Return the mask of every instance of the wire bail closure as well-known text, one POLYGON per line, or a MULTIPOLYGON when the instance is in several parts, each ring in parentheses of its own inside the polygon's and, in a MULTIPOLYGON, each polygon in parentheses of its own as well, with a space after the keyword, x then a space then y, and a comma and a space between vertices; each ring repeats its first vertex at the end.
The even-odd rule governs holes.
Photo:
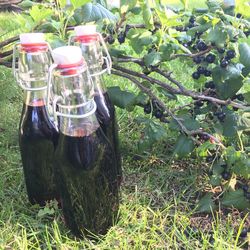
MULTIPOLYGON (((93 74, 90 75, 92 76, 96 76, 104 74, 106 71, 109 74, 111 74, 112 62, 111 57, 109 53, 105 42, 102 36, 99 32, 94 33, 97 34, 101 43, 102 47, 103 46, 106 56, 103 56, 103 60, 107 66, 104 70, 101 71, 93 74)), ((69 38, 69 40, 68 45, 72 45, 74 41, 77 36, 73 35, 72 34, 69 38)))
POLYGON ((85 118, 91 115, 95 114, 97 107, 96 103, 95 103, 94 99, 92 99, 89 101, 88 102, 76 105, 62 105, 57 103, 62 100, 64 99, 60 96, 56 95, 54 98, 52 105, 53 107, 53 111, 54 123, 57 130, 59 130, 58 125, 58 121, 57 119, 59 116, 67 118, 80 119, 85 118), (69 110, 69 109, 85 107, 87 105, 91 103, 93 106, 93 108, 88 112, 84 114, 78 115, 68 114, 62 113, 56 110, 58 104, 60 107, 60 108, 69 110))
MULTIPOLYGON (((26 91, 39 91, 46 90, 47 86, 47 85, 45 86, 33 88, 23 85, 22 81, 19 76, 19 69, 17 69, 15 63, 16 65, 17 54, 16 56, 17 48, 22 43, 18 42, 14 45, 13 49, 12 66, 12 70, 14 77, 21 88, 26 91)), ((50 52, 50 56, 52 54, 52 50, 50 44, 48 42, 44 42, 48 48, 48 51, 50 52)))
MULTIPOLYGON (((51 91, 53 75, 54 70, 59 66, 56 64, 52 64, 49 69, 49 75, 47 84, 46 89, 47 87, 47 107, 50 114, 52 113, 53 118, 56 129, 59 130, 58 127, 58 119, 57 121, 58 116, 69 118, 74 118, 76 119, 85 118, 95 113, 97 108, 97 106, 94 100, 95 99, 92 99, 88 102, 76 105, 61 105, 60 103, 60 108, 66 109, 79 108, 83 107, 91 103, 92 103, 93 107, 90 111, 84 114, 80 115, 74 115, 62 113, 57 111, 57 106, 59 101, 63 100, 62 96, 55 95, 51 98, 51 91)), ((87 69, 88 79, 91 83, 93 83, 92 79, 89 73, 88 69, 87 69)), ((68 76, 64 76, 62 77, 66 77, 68 76)))

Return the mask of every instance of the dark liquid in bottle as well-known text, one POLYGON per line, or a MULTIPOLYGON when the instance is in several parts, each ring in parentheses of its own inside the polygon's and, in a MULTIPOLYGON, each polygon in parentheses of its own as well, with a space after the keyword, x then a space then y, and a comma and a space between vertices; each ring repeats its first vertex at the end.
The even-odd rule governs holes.
POLYGON ((101 128, 99 128, 94 132, 87 136, 76 136, 70 136, 60 133, 58 145, 55 156, 57 176, 57 180, 61 194, 62 207, 66 223, 76 236, 80 236, 84 233, 88 234, 89 231, 96 234, 105 233, 112 224, 117 215, 119 204, 117 177, 117 168, 114 153, 106 139, 101 128))
POLYGON ((102 129, 115 153, 116 161, 117 163, 118 185, 120 185, 122 180, 121 156, 120 154, 119 145, 118 130, 117 123, 115 115, 115 109, 107 93, 107 92, 100 95, 96 95, 94 99, 97 105, 97 111, 96 115, 102 129))
POLYGON ((54 178, 54 153, 58 138, 58 134, 53 125, 49 119, 45 106, 43 101, 38 101, 36 106, 31 106, 24 104, 20 123, 19 134, 19 142, 26 186, 29 199, 32 204, 36 204, 45 205, 46 202, 55 198, 59 199, 56 189, 54 178))

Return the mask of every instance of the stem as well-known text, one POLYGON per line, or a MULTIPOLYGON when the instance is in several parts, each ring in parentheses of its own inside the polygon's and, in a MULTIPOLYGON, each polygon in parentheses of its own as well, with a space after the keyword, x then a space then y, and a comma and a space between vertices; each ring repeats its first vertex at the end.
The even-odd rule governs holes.
POLYGON ((175 54, 170 56, 170 59, 174 59, 178 57, 188 57, 192 58, 203 55, 209 52, 212 48, 210 45, 206 50, 198 52, 199 53, 191 54, 175 54))
POLYGON ((141 78, 150 82, 153 84, 156 84, 160 86, 165 89, 174 94, 176 94, 180 93, 180 91, 167 84, 156 79, 148 76, 144 74, 134 71, 128 69, 117 65, 113 65, 113 68, 122 72, 124 72, 130 75, 141 78))
POLYGON ((182 122, 181 119, 180 119, 173 114, 170 109, 168 109, 164 103, 155 95, 154 94, 151 89, 148 88, 141 84, 141 82, 139 81, 134 77, 125 72, 121 72, 117 70, 112 70, 111 73, 126 78, 138 86, 142 92, 146 93, 150 98, 156 100, 158 104, 161 108, 163 110, 176 121, 180 128, 186 135, 191 137, 193 141, 197 142, 195 143, 201 143, 193 136, 198 135, 206 135, 213 140, 220 146, 225 148, 223 144, 216 138, 212 135, 199 129, 197 130, 193 130, 189 131, 182 122))

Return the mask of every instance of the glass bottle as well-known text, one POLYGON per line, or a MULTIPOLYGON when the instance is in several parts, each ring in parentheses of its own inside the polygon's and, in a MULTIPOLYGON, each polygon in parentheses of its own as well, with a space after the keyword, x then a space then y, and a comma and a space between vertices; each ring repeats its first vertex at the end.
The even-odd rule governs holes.
POLYGON ((111 58, 108 52, 107 48, 103 39, 101 35, 96 30, 96 25, 84 25, 75 27, 75 36, 70 38, 69 42, 81 48, 82 54, 86 61, 92 80, 94 84, 94 91, 95 93, 94 98, 97 105, 97 117, 104 132, 107 138, 114 149, 116 157, 118 178, 117 179, 119 185, 120 185, 122 178, 121 156, 119 146, 118 130, 116 118, 115 113, 115 108, 110 99, 104 82, 103 76, 106 72, 110 73, 112 64, 111 58), (106 65, 106 69, 102 69, 103 62, 105 61, 106 65), (103 56, 102 49, 105 49, 106 57, 103 56))
POLYGON ((29 200, 32 204, 36 204, 45 205, 46 202, 55 198, 59 198, 57 193, 54 179, 53 162, 54 153, 58 138, 58 134, 54 126, 49 117, 46 106, 47 96, 47 84, 48 70, 51 63, 51 58, 48 45, 45 41, 43 33, 26 33, 20 35, 20 42, 14 46, 13 57, 13 73, 18 83, 24 91, 23 107, 19 127, 19 144, 25 180, 27 192, 29 200), (16 58, 19 62, 16 70, 16 58))
POLYGON ((112 224, 117 215, 119 204, 118 193, 119 189, 117 183, 117 169, 114 151, 107 139, 96 117, 96 104, 93 97, 94 93, 85 61, 83 60, 80 48, 73 46, 65 46, 53 50, 52 55, 55 63, 50 70, 51 76, 50 78, 53 82, 52 92, 55 121, 58 121, 59 135, 59 140, 55 155, 55 163, 57 182, 59 187, 64 217, 67 225, 76 236, 80 236, 84 233, 91 232, 96 233, 105 233, 112 224))

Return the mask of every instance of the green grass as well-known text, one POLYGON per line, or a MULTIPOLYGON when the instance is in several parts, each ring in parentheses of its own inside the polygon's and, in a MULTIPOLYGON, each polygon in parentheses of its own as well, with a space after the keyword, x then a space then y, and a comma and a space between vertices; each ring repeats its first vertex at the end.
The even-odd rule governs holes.
MULTIPOLYGON (((56 203, 49 204, 44 208, 30 205, 27 199, 19 152, 17 135, 19 118, 22 104, 22 95, 14 80, 10 71, 2 67, 0 79, 1 94, 0 99, 0 111, 1 115, 0 124, 0 249, 191 249, 238 249, 239 242, 237 236, 238 227, 245 222, 236 211, 230 211, 226 214, 217 212, 209 215, 195 214, 194 209, 197 200, 202 193, 198 192, 203 189, 207 178, 206 173, 209 167, 189 158, 184 161, 179 161, 171 157, 173 135, 169 133, 169 139, 155 146, 150 154, 139 156, 136 144, 140 136, 140 127, 134 124, 134 118, 142 112, 140 108, 131 113, 118 109, 118 116, 123 159, 124 180, 121 191, 120 217, 116 224, 110 229, 105 237, 97 236, 92 239, 75 239, 65 226, 61 210, 57 208, 56 203), (195 232, 188 228, 194 228, 195 232)), ((112 77, 110 84, 119 84, 124 88, 131 88, 131 84, 121 79, 112 77)))

